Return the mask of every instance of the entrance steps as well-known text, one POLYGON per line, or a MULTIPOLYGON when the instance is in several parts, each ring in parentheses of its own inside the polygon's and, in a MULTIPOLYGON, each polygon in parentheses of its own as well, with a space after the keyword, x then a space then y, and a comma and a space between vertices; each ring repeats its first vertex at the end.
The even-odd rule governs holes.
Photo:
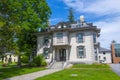
POLYGON ((52 66, 49 68, 54 69, 62 69, 64 64, 63 62, 54 62, 52 66))

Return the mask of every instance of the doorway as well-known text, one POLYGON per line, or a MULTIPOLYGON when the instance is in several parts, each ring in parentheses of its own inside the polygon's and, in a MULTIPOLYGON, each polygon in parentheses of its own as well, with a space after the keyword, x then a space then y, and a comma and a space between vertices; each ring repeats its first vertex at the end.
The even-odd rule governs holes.
POLYGON ((62 61, 66 61, 66 49, 59 49, 59 60, 62 61))

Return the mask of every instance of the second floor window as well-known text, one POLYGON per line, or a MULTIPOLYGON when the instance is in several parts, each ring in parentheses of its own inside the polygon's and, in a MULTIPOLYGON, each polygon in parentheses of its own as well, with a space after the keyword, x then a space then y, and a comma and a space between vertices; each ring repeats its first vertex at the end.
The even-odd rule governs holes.
POLYGON ((93 40, 95 44, 96 42, 96 34, 93 34, 93 40))
POLYGON ((77 41, 78 43, 82 43, 83 41, 83 33, 78 33, 77 36, 77 41))
POLYGON ((46 37, 44 39, 44 45, 48 45, 49 41, 49 39, 50 38, 46 37))
POLYGON ((63 33, 57 33, 57 41, 58 43, 62 43, 63 41, 63 33))

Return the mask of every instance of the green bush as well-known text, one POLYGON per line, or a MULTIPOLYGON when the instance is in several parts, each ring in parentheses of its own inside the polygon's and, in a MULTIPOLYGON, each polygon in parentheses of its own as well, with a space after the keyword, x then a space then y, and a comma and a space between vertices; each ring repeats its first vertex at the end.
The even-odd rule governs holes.
POLYGON ((21 58, 21 62, 24 63, 28 63, 29 58, 28 57, 28 56, 23 55, 21 58))
POLYGON ((37 65, 35 63, 31 62, 30 61, 28 65, 30 66, 28 67, 35 67, 37 65))
POLYGON ((42 66, 43 62, 45 66, 46 65, 45 60, 43 55, 39 54, 40 55, 35 56, 33 60, 33 63, 37 64, 35 65, 38 66, 42 66))
POLYGON ((47 64, 45 60, 42 64, 42 66, 47 66, 47 64))

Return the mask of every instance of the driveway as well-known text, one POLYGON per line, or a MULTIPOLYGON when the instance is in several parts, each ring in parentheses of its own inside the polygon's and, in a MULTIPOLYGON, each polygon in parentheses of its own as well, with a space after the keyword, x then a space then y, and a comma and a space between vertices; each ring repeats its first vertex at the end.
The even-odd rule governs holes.
POLYGON ((120 77, 120 64, 110 64, 110 66, 114 72, 118 74, 120 77))

